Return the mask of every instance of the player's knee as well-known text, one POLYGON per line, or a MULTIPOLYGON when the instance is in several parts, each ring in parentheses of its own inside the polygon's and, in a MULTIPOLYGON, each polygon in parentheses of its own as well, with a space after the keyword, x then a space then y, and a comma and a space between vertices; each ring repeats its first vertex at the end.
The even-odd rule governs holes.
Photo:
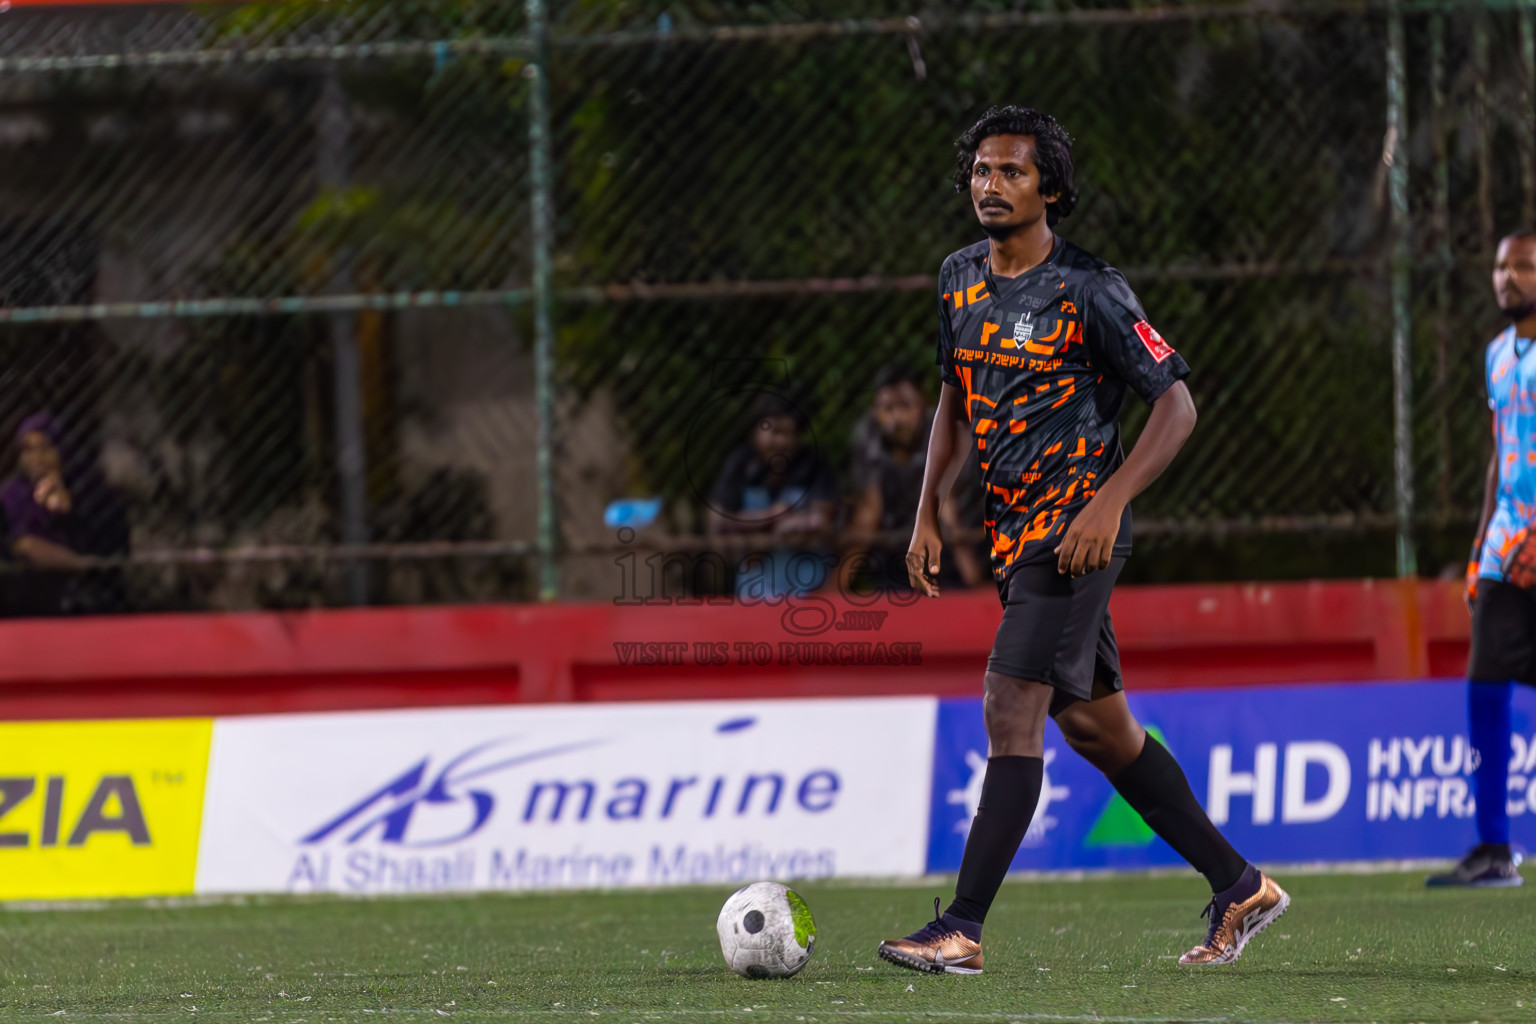
POLYGON ((1107 771, 1117 770, 1134 761, 1139 754, 1143 735, 1134 722, 1102 721, 1085 712, 1074 714, 1076 710, 1087 705, 1077 705, 1056 717, 1057 724, 1069 748, 1100 769, 1107 771))
POLYGON ((1001 730, 1011 730, 1027 724, 1023 706, 1016 696, 1005 690, 998 690, 988 687, 984 693, 983 704, 984 721, 989 735, 1001 730))
POLYGON ((1091 723, 1065 722, 1058 717, 1058 725, 1069 748, 1093 764, 1109 749, 1106 736, 1103 731, 1091 723))
POLYGON ((1134 764, 1141 755, 1146 739, 1146 733, 1137 727, 1132 729, 1119 729, 1107 734, 1100 743, 1097 758, 1092 762, 1106 774, 1112 778, 1119 772, 1134 764))
POLYGON ((1095 705, 1087 701, 1076 701, 1069 704, 1054 717, 1063 736, 1075 751, 1103 742, 1108 732, 1109 724, 1097 712, 1095 705))
POLYGON ((1043 744, 1044 722, 1052 690, 1042 684, 1030 683, 987 672, 984 687, 983 710, 987 733, 995 752, 1003 751, 1013 753, 1020 752, 1020 743, 1032 749, 1043 744))
POLYGON ((1055 720, 1063 737, 1071 749, 1080 753, 1083 748, 1091 745, 1101 735, 1101 731, 1091 719, 1085 719, 1073 714, 1073 709, 1069 708, 1056 716, 1055 720))

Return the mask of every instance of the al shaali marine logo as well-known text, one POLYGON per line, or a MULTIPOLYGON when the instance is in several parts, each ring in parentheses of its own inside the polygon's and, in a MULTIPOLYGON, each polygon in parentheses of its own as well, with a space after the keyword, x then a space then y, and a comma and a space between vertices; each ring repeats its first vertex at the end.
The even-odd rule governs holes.
POLYGON ((481 755, 510 741, 502 739, 480 744, 456 756, 435 773, 429 773, 430 754, 299 841, 304 844, 320 843, 339 835, 345 843, 355 843, 376 829, 378 841, 412 847, 442 846, 468 838, 486 825, 496 805, 493 794, 483 789, 467 788, 472 781, 535 761, 598 745, 602 740, 570 742, 507 757, 482 759, 481 755))
MULTIPOLYGON (((786 778, 780 771, 757 771, 738 762, 729 770, 646 774, 643 763, 630 766, 616 779, 564 756, 621 741, 622 737, 606 736, 580 739, 521 750, 511 746, 519 738, 505 737, 477 744, 442 762, 433 755, 424 756, 298 840, 301 845, 379 843, 418 848, 440 847, 467 840, 489 825, 500 799, 511 798, 516 823, 545 826, 577 825, 589 821, 680 820, 685 816, 699 820, 756 815, 771 817, 792 805, 815 814, 832 808, 842 787, 837 773, 827 767, 810 767, 797 779, 786 778), (533 767, 526 777, 492 783, 488 777, 533 767)), ((746 733, 759 723, 755 716, 728 719, 713 728, 715 735, 733 737, 746 733)))
MULTIPOLYGON (((1056 756, 1056 749, 1046 749, 1040 797, 1023 841, 1025 846, 1039 846, 1045 842, 1047 833, 1059 823, 1058 819, 1048 814, 1049 807, 1054 801, 1066 799, 1070 796, 1070 787, 1052 785, 1049 768, 1056 756)), ((979 805, 987 761, 984 755, 974 750, 966 750, 965 759, 971 773, 965 788, 948 791, 947 803, 964 805, 965 817, 954 825, 955 831, 966 836, 979 805)))

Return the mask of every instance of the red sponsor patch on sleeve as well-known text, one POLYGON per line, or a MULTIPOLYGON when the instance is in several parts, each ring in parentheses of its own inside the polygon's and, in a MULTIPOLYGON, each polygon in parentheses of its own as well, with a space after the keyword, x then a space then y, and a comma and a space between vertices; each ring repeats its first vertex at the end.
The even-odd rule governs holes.
POLYGON ((1134 324, 1134 329, 1155 362, 1160 363, 1176 352, 1145 319, 1134 324))

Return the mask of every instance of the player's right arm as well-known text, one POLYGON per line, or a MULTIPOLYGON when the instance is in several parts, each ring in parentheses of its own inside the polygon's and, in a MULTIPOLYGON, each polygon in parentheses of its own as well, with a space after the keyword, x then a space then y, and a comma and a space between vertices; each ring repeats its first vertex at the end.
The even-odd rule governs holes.
POLYGON ((1496 509, 1499 473, 1497 414, 1493 413, 1492 421, 1493 450, 1486 470, 1484 499, 1466 574, 1467 589, 1465 596, 1469 609, 1476 596, 1481 554, 1487 529, 1496 509))
POLYGON ((907 568, 912 586, 930 597, 940 596, 936 580, 940 566, 941 534, 940 511, 944 496, 948 495, 963 465, 970 442, 970 409, 955 362, 955 341, 949 288, 958 288, 951 275, 951 257, 940 269, 937 292, 938 333, 936 362, 940 369, 942 386, 931 430, 913 536, 907 556, 907 568))
POLYGON ((936 580, 940 565, 941 540, 940 511, 943 495, 949 494, 968 454, 970 428, 965 397, 961 389, 945 381, 942 387, 931 431, 914 531, 907 558, 909 578, 913 586, 932 598, 940 595, 936 580))

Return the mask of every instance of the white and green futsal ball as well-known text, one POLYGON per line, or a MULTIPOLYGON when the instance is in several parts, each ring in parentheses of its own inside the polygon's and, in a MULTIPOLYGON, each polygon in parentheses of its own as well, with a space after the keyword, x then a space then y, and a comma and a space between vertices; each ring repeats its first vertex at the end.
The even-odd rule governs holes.
POLYGON ((758 881, 739 889, 725 903, 716 922, 723 956, 733 971, 747 978, 789 977, 801 970, 812 956, 816 930, 809 907, 799 895, 782 884, 758 881))

